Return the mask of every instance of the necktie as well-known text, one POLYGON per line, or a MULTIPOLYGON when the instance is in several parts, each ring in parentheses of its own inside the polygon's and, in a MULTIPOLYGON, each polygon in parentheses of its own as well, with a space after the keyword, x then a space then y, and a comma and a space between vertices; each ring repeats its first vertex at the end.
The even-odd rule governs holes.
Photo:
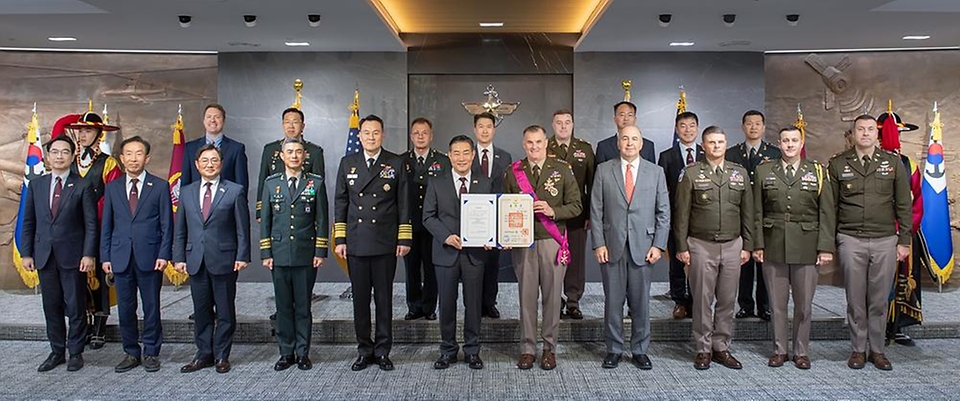
POLYGON ((792 182, 794 180, 795 176, 794 166, 791 164, 787 166, 787 179, 792 182))
POLYGON ((533 174, 533 179, 534 183, 535 183, 539 182, 540 176, 540 167, 536 165, 534 165, 532 170, 533 174))
POLYGON ((459 192, 460 198, 464 194, 468 193, 468 189, 466 185, 467 180, 464 176, 459 178, 460 183, 459 192))
POLYGON ((568 148, 566 144, 562 144, 561 143, 560 148, 562 154, 560 155, 562 159, 566 159, 567 157, 568 148))
POLYGON ((695 159, 693 153, 693 149, 691 148, 687 148, 686 151, 687 152, 686 159, 686 165, 690 165, 695 163, 695 159))
POLYGON ((723 171, 722 167, 718 165, 715 169, 715 173, 718 177, 722 177, 723 173, 723 171))
POLYGON ((212 183, 208 181, 205 185, 206 189, 203 197, 201 209, 202 213, 202 216, 205 221, 209 218, 210 210, 212 203, 212 183))
POLYGON ((869 156, 865 155, 863 156, 862 157, 862 163, 865 170, 869 168, 870 160, 869 156))
POLYGON ((489 164, 488 151, 489 150, 485 149, 482 152, 482 156, 480 164, 480 166, 482 170, 484 175, 489 178, 491 174, 490 173, 489 164))
POLYGON ((421 156, 419 156, 418 159, 418 166, 422 167, 424 163, 424 158, 421 156))
POLYGON ((62 190, 62 181, 61 177, 56 177, 55 188, 54 186, 53 197, 51 203, 51 214, 53 218, 56 218, 58 211, 62 190))
POLYGON ((374 164, 375 160, 374 158, 368 158, 367 161, 368 169, 371 169, 373 164, 374 164))
POLYGON ((291 198, 295 197, 296 194, 295 194, 297 186, 297 178, 295 177, 290 177, 288 181, 288 188, 291 198))
POLYGON ((130 210, 131 214, 134 214, 137 208, 138 199, 139 195, 139 191, 137 186, 139 181, 136 177, 131 180, 131 188, 129 192, 129 200, 130 210))
POLYGON ((635 182, 634 175, 632 171, 632 164, 628 163, 626 168, 625 177, 625 187, 627 195, 628 204, 632 202, 633 192, 634 194, 635 182))

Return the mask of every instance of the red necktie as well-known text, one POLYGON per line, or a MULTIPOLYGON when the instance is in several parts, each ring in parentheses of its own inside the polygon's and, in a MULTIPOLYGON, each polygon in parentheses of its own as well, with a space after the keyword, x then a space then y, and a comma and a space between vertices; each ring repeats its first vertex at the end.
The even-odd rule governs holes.
POLYGON ((628 163, 626 168, 625 179, 625 187, 627 195, 628 205, 632 200, 635 186, 635 182, 634 177, 632 170, 632 164, 628 163))
POLYGON ((694 163, 695 161, 692 151, 692 148, 687 148, 686 165, 690 165, 694 163))
POLYGON ((202 216, 205 222, 208 218, 210 213, 210 209, 212 202, 212 183, 208 181, 205 185, 206 189, 203 198, 201 210, 202 210, 202 216))
POLYGON ((490 177, 489 162, 488 154, 488 150, 485 148, 482 152, 482 156, 480 164, 480 166, 484 175, 488 178, 490 177))
POLYGON ((61 177, 57 176, 56 179, 55 185, 53 193, 53 197, 51 203, 51 214, 53 218, 56 218, 58 211, 61 198, 62 189, 63 189, 61 177))
POLYGON ((459 178, 460 184, 459 191, 459 195, 462 199, 462 195, 468 193, 468 188, 467 190, 466 183, 467 179, 465 177, 461 177, 459 178))
POLYGON ((137 185, 140 179, 134 178, 131 181, 131 188, 129 192, 129 199, 130 211, 131 215, 135 214, 137 208, 138 198, 138 190, 137 185))

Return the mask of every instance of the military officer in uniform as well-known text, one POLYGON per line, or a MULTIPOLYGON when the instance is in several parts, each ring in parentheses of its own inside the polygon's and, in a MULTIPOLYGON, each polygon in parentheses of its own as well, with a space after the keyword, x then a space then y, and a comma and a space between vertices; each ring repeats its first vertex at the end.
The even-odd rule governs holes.
POLYGON ((566 298, 566 302, 561 302, 561 310, 566 306, 566 313, 561 316, 578 320, 584 318, 578 304, 584 292, 585 280, 586 230, 589 225, 589 203, 596 165, 592 146, 587 142, 573 136, 574 123, 571 110, 557 110, 553 116, 552 126, 554 134, 548 141, 547 149, 548 157, 552 157, 565 161, 570 165, 576 179, 578 189, 581 194, 581 203, 584 207, 580 215, 566 221, 567 235, 571 253, 571 260, 564 275, 563 294, 566 298))
POLYGON ((264 182, 261 197, 265 202, 261 211, 260 246, 262 264, 271 271, 277 311, 276 322, 276 336, 281 356, 274 366, 275 371, 282 371, 296 364, 299 369, 308 370, 313 367, 309 355, 312 327, 311 296, 318 268, 323 264, 328 252, 328 211, 324 177, 304 170, 306 151, 304 143, 298 138, 285 138, 283 143, 281 157, 284 163, 284 171, 269 176, 264 182))
POLYGON ((885 337, 890 291, 893 284, 897 262, 906 259, 910 253, 912 221, 912 200, 908 173, 897 154, 877 148, 878 136, 876 119, 868 115, 860 115, 854 122, 853 135, 855 139, 854 148, 835 155, 828 165, 830 186, 836 201, 836 209, 838 260, 843 271, 847 303, 847 316, 852 344, 852 352, 847 365, 853 369, 862 369, 868 360, 878 369, 891 370, 892 365, 885 355, 885 337))
POLYGON ((779 141, 782 157, 757 166, 754 190, 754 205, 756 209, 756 225, 753 256, 762 266, 771 304, 774 338, 774 354, 768 361, 769 367, 781 367, 788 358, 788 295, 792 293, 794 305, 793 322, 793 362, 799 369, 810 369, 810 360, 808 354, 813 296, 817 285, 818 267, 831 263, 835 249, 835 227, 832 194, 828 186, 826 169, 818 163, 801 157, 804 141, 798 128, 791 126, 779 130, 779 141))
POLYGON ((334 237, 336 245, 335 251, 338 256, 347 260, 353 296, 354 320, 359 356, 350 369, 359 372, 375 362, 381 370, 393 370, 394 366, 389 357, 392 344, 392 308, 393 282, 396 270, 397 259, 409 253, 412 243, 411 209, 405 159, 382 148, 383 135, 383 121, 378 116, 370 115, 361 120, 359 138, 364 151, 343 157, 338 168, 335 195, 335 216, 334 237), (371 290, 376 307, 376 326, 375 339, 371 337, 371 290))
MULTIPOLYGON (((773 145, 763 140, 765 129, 765 116, 758 110, 749 110, 742 117, 742 129, 745 136, 745 141, 727 149, 725 158, 744 167, 749 172, 750 185, 755 185, 755 170, 760 163, 781 157, 780 150, 773 145)), ((757 316, 766 321, 770 321, 770 315, 767 289, 763 277, 762 265, 751 258, 741 268, 740 276, 738 301, 740 308, 736 315, 737 319, 757 316), (756 298, 754 301, 754 281, 756 281, 756 298), (753 312, 756 306, 756 314, 753 312)))
POLYGON ((321 147, 304 139, 303 132, 305 125, 305 120, 303 112, 296 108, 292 107, 285 109, 282 113, 282 123, 284 138, 269 143, 264 146, 261 157, 260 169, 257 189, 256 218, 260 219, 264 181, 268 176, 283 172, 284 164, 281 158, 281 148, 285 138, 293 138, 300 139, 304 146, 303 171, 326 177, 323 151, 321 147))
POLYGON ((697 352, 693 366, 699 370, 709 369, 711 360, 732 369, 741 369, 741 364, 729 352, 733 331, 733 311, 738 285, 740 266, 750 258, 754 222, 752 193, 747 170, 734 162, 725 161, 726 135, 720 127, 712 126, 704 130, 701 138, 705 154, 705 159, 686 169, 678 184, 674 226, 678 259, 689 266, 689 277, 693 301, 693 333, 697 352))
POLYGON ((404 318, 406 320, 414 320, 422 318, 429 320, 437 320, 438 285, 432 255, 433 236, 425 229, 422 218, 428 180, 451 167, 449 159, 445 154, 431 147, 433 138, 432 121, 419 116, 411 123, 410 141, 414 148, 400 155, 408 164, 408 181, 411 188, 411 216, 413 228, 413 244, 409 253, 404 257, 406 272, 406 290, 408 311, 404 318))

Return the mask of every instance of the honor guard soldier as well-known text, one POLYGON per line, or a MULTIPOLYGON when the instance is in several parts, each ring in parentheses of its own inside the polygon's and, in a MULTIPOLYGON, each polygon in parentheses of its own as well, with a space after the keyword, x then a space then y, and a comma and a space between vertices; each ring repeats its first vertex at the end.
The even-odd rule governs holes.
POLYGON ((324 176, 304 171, 305 145, 297 138, 286 138, 283 143, 282 156, 285 171, 269 176, 264 182, 261 197, 266 203, 261 211, 260 238, 261 259, 264 266, 271 270, 274 287, 277 312, 276 325, 276 336, 281 356, 273 368, 277 371, 282 371, 296 364, 299 369, 308 370, 313 367, 309 357, 312 328, 311 298, 317 272, 328 252, 328 212, 324 176))
POLYGON ((571 253, 571 260, 564 275, 563 294, 566 298, 566 302, 561 302, 561 311, 566 307, 566 317, 578 320, 584 317, 578 305, 584 291, 585 279, 586 229, 589 225, 590 195, 593 184, 596 164, 592 145, 572 135, 575 127, 571 110, 559 110, 554 113, 552 124, 554 135, 548 141, 548 157, 553 157, 565 161, 570 165, 576 179, 583 209, 582 213, 566 222, 571 253))
POLYGON ((729 352, 733 331, 733 310, 737 292, 741 265, 749 259, 752 248, 752 234, 754 227, 753 198, 747 170, 734 162, 724 161, 724 151, 726 147, 726 135, 720 127, 712 126, 704 130, 702 137, 705 159, 692 166, 687 167, 678 185, 674 225, 678 259, 690 265, 689 276, 693 302, 693 335, 697 352, 694 363, 696 370, 709 369, 711 360, 732 369, 741 369, 741 364, 729 352), (710 310, 715 301, 715 310, 710 310))
POLYGON ((398 257, 404 257, 410 250, 412 240, 411 209, 405 159, 382 148, 383 135, 383 121, 378 116, 370 115, 361 120, 359 138, 364 151, 345 156, 341 160, 336 179, 334 237, 337 256, 347 260, 353 296, 354 320, 359 356, 350 369, 360 371, 375 362, 381 370, 393 370, 394 366, 389 357, 392 344, 392 313, 393 285, 398 257), (376 306, 376 326, 375 339, 371 337, 371 294, 376 306))
POLYGON ((890 295, 897 263, 907 258, 910 253, 912 218, 909 176, 898 154, 877 148, 878 136, 876 119, 868 115, 861 115, 855 119, 853 133, 855 140, 854 148, 835 155, 828 165, 831 189, 836 200, 836 209, 838 258, 844 273, 847 307, 847 316, 852 344, 852 353, 848 360, 848 367, 861 370, 868 360, 878 369, 889 370, 893 367, 884 353, 886 343, 885 337, 890 295))
POLYGON ((808 353, 811 324, 812 304, 818 278, 818 267, 831 263, 835 249, 835 212, 831 211, 834 205, 825 168, 815 161, 807 160, 800 155, 805 141, 798 128, 792 126, 779 130, 779 141, 782 157, 757 166, 754 190, 754 205, 756 209, 756 229, 753 257, 762 264, 763 277, 769 290, 774 336, 774 355, 767 361, 770 367, 781 367, 788 358, 787 347, 789 340, 787 306, 791 292, 794 305, 793 320, 793 362, 799 369, 810 369, 810 361, 808 353))
POLYGON ((449 158, 444 154, 431 147, 433 139, 432 122, 426 118, 418 117, 411 123, 410 138, 413 149, 400 155, 408 164, 408 181, 411 187, 410 193, 411 217, 413 228, 413 244, 409 253, 404 257, 406 272, 406 291, 408 312, 403 319, 414 320, 422 318, 429 320, 437 320, 438 285, 432 255, 433 236, 425 229, 422 218, 428 180, 451 168, 449 158))
MULTIPOLYGON (((745 141, 727 149, 725 158, 744 167, 748 172, 751 185, 755 185, 755 170, 760 163, 781 157, 780 150, 773 145, 763 140, 765 129, 765 116, 757 110, 749 110, 742 117, 742 130, 745 136, 745 141)), ((736 315, 738 319, 756 316, 766 321, 770 321, 770 313, 767 290, 763 277, 762 264, 758 263, 751 257, 741 268, 739 286, 739 294, 737 298, 740 308, 736 315), (756 281, 756 299, 754 299, 754 281, 756 281)))
POLYGON ((305 118, 301 110, 293 107, 285 109, 282 113, 282 123, 284 138, 266 144, 262 151, 257 191, 256 218, 260 220, 264 182, 268 176, 283 172, 284 164, 281 158, 281 148, 285 138, 295 138, 300 140, 304 145, 303 171, 326 177, 323 151, 321 147, 302 138, 305 125, 305 118))

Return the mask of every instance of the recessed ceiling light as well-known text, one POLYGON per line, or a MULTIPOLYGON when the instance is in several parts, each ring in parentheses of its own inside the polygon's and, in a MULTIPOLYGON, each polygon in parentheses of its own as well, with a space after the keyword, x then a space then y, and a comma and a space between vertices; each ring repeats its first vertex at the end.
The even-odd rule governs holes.
POLYGON ((481 27, 503 27, 505 23, 501 22, 480 22, 479 25, 481 27))
POLYGON ((70 41, 74 41, 78 40, 74 37, 48 37, 49 42, 50 41, 59 42, 70 41))
POLYGON ((930 38, 932 36, 928 35, 906 35, 908 36, 903 36, 902 40, 925 40, 930 38))
POLYGON ((692 42, 671 42, 669 45, 669 46, 674 47, 687 47, 692 46, 696 43, 692 42))
POLYGON ((302 47, 311 45, 308 43, 310 42, 285 42, 286 47, 287 46, 294 47, 302 47))

